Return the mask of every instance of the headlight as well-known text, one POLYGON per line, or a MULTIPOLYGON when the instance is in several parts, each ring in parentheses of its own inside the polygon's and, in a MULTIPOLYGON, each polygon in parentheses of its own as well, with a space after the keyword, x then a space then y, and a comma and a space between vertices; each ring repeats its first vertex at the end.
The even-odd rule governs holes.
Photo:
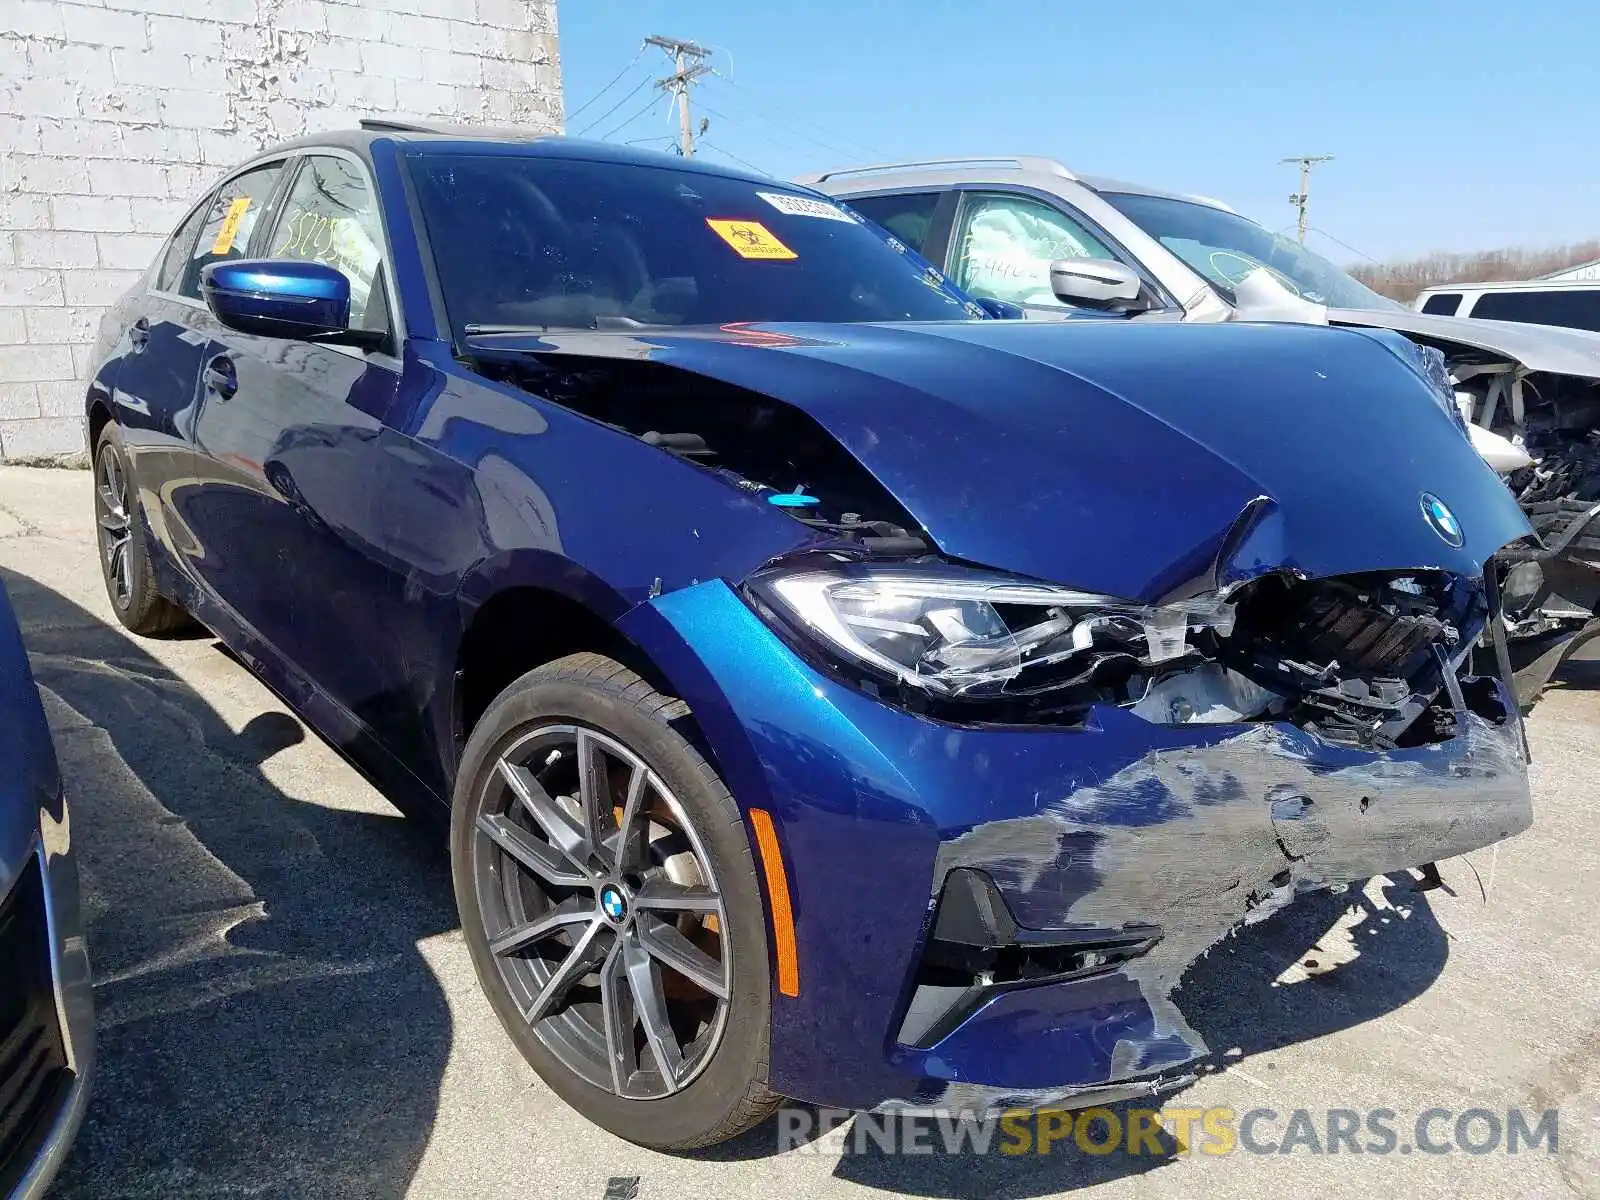
POLYGON ((1232 607, 1211 596, 1170 606, 1146 607, 1112 597, 952 567, 842 564, 836 567, 770 572, 751 580, 751 591, 789 625, 835 659, 877 678, 895 680, 935 698, 973 700, 1032 695, 1088 684, 1117 703, 1138 700, 1148 680, 1147 669, 1190 653, 1194 631, 1209 629, 1224 637, 1232 627, 1232 607))

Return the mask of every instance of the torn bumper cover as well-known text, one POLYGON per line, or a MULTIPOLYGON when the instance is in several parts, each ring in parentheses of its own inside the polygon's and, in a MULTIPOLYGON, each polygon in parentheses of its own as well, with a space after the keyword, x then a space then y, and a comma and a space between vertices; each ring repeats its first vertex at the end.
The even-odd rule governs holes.
POLYGON ((955 1109, 1099 1102, 1163 1089, 1209 1049, 1179 1010, 1184 969, 1240 924, 1288 901, 1297 890, 1362 879, 1482 847, 1528 827, 1532 814, 1518 715, 1499 680, 1462 679, 1469 710, 1453 738, 1381 752, 1329 741, 1284 722, 1158 725, 1122 708, 1098 705, 1081 728, 949 725, 885 704, 815 670, 794 653, 726 586, 715 581, 667 594, 636 610, 622 623, 688 700, 739 803, 772 811, 788 866, 799 966, 799 995, 773 995, 772 1087, 794 1098, 857 1109, 904 1104, 955 1109))

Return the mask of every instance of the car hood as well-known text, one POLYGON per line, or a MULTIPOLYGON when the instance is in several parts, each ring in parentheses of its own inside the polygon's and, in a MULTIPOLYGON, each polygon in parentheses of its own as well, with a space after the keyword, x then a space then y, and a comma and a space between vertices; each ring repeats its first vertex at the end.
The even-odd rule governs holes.
POLYGON ((1443 348, 1450 346, 1483 352, 1486 360, 1517 362, 1528 370, 1600 380, 1600 334, 1584 330, 1474 318, 1427 314, 1406 310, 1374 310, 1328 309, 1330 324, 1395 330, 1443 348))
POLYGON ((1045 580, 1150 602, 1283 568, 1314 577, 1368 570, 1437 568, 1476 577, 1493 552, 1530 531, 1514 499, 1475 452, 1417 372, 1399 358, 1399 337, 1308 326, 986 322, 897 325, 763 325, 666 332, 500 335, 472 343, 549 355, 649 360, 769 396, 808 412, 914 515, 945 555, 1045 580), (1461 547, 1449 546, 1422 515, 1425 492, 1453 509, 1464 535, 1461 547))

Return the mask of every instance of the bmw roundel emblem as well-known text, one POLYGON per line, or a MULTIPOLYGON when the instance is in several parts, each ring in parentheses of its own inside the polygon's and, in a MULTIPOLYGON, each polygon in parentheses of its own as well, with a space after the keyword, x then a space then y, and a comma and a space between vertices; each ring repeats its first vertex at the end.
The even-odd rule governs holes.
POLYGON ((607 886, 600 892, 600 904, 606 915, 614 921, 619 921, 625 916, 627 909, 626 901, 619 890, 613 886, 607 886))
POLYGON ((1453 548, 1460 548, 1464 541, 1461 525, 1449 507, 1435 495, 1425 492, 1420 496, 1422 513, 1425 521, 1441 539, 1453 548))

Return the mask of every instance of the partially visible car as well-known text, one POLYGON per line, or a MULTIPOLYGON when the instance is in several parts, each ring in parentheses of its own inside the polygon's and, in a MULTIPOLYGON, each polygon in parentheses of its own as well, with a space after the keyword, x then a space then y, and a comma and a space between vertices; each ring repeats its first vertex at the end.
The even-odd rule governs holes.
POLYGON ((1499 565, 1509 580, 1503 615, 1521 703, 1530 707, 1560 664, 1600 632, 1600 333, 1514 323, 1505 307, 1524 301, 1490 292, 1473 309, 1474 320, 1409 310, 1369 289, 1328 260, 1210 198, 1078 174, 1048 157, 999 156, 941 159, 838 168, 798 180, 848 203, 942 267, 955 282, 980 299, 1014 302, 1040 318, 1091 311, 1139 320, 1270 320, 1390 329, 1442 353, 1473 444, 1519 498, 1543 544, 1515 549, 1499 565))
POLYGON ((1420 313, 1554 326, 1600 332, 1600 279, 1578 280, 1549 280, 1535 279, 1509 282, 1457 283, 1426 288, 1414 299, 1413 308, 1420 313))
POLYGON ((72 832, 57 763, 41 704, 9 599, 0 587, 0 1196, 29 1200, 44 1194, 64 1159, 83 1117, 93 1060, 93 1005, 72 832))

